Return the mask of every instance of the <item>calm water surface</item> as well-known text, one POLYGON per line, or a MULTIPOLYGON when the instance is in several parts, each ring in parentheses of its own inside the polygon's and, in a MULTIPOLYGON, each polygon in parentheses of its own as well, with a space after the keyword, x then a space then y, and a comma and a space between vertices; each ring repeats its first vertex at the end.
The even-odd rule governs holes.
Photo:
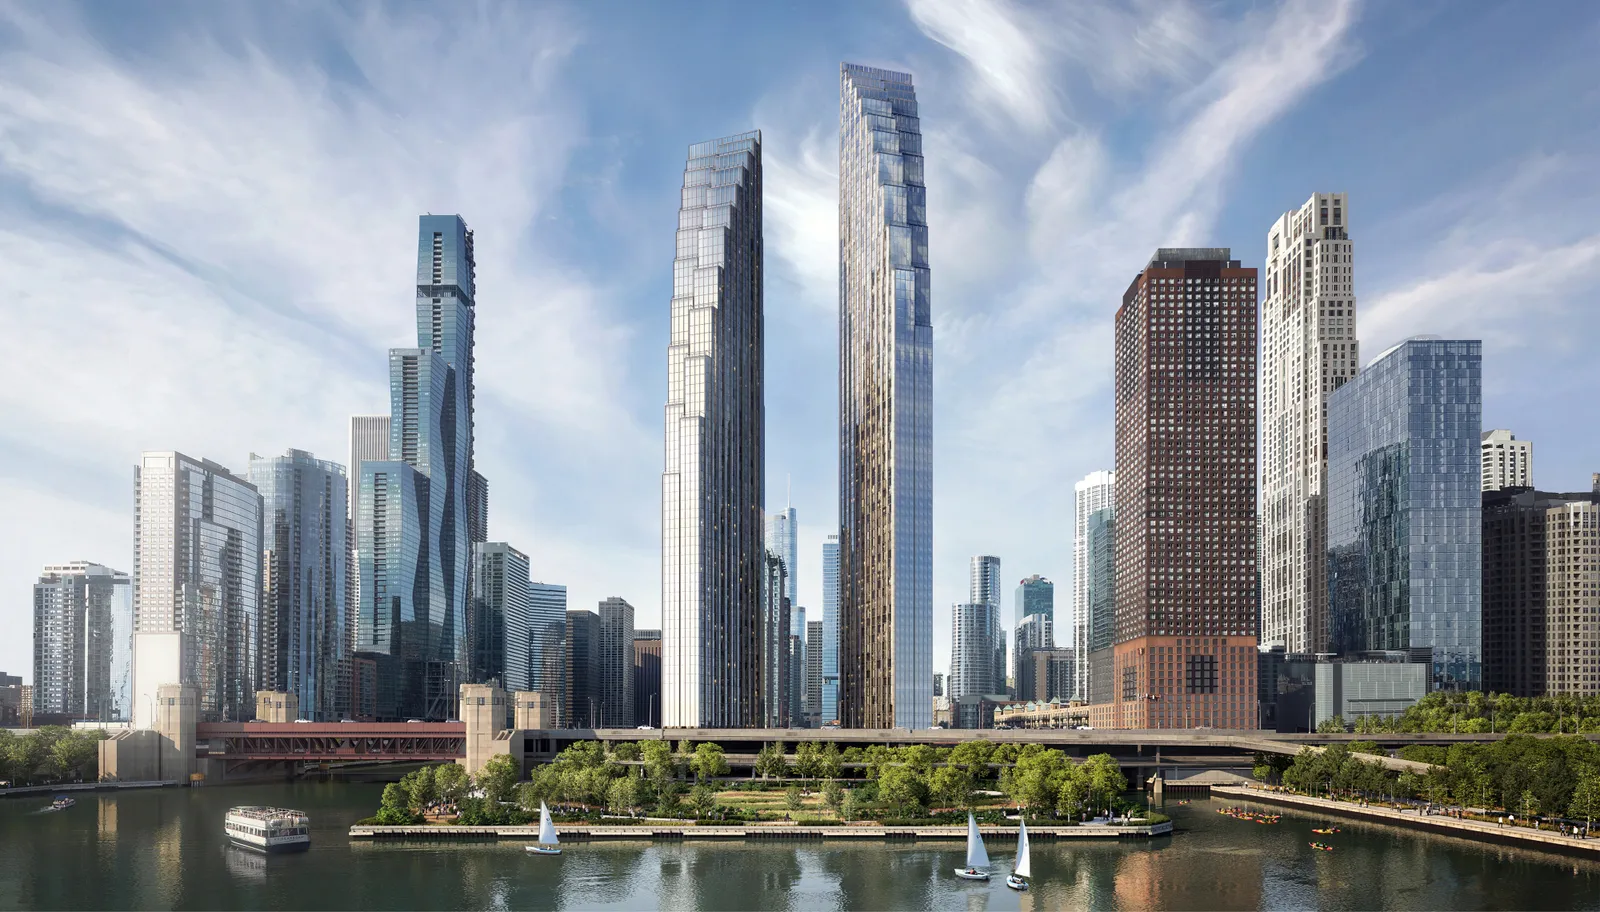
MULTIPOLYGON (((1167 806, 1181 832, 1171 838, 1120 843, 1035 841, 1033 848, 1034 891, 1018 896, 998 878, 986 885, 960 881, 951 872, 963 859, 963 843, 575 843, 557 858, 528 857, 519 843, 434 844, 353 842, 346 828, 378 805, 379 785, 306 783, 84 795, 70 811, 39 814, 47 799, 0 799, 0 909, 459 909, 1033 909, 1600 909, 1600 864, 1542 852, 1474 843, 1384 826, 1338 821, 1344 832, 1328 838, 1309 833, 1324 818, 1287 812, 1279 825, 1259 825, 1218 815, 1217 800, 1167 806), (312 816, 314 848, 302 855, 267 857, 230 847, 220 832, 224 811, 236 804, 272 804, 304 810, 312 816), (1333 853, 1313 851, 1306 843, 1319 837, 1338 846, 1333 853)), ((999 871, 1009 870, 1015 843, 990 839, 989 851, 999 871)))

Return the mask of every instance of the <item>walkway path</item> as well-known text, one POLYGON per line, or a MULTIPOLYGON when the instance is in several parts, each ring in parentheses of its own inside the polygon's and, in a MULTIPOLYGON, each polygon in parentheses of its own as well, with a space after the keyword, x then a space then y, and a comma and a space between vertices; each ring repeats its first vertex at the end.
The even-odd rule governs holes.
POLYGON ((1600 838, 1586 839, 1562 835, 1556 832, 1436 815, 1425 815, 1415 809, 1400 809, 1315 798, 1282 791, 1269 790, 1259 786, 1243 787, 1213 786, 1210 792, 1215 796, 1224 796, 1285 805, 1355 817, 1377 820, 1469 838, 1550 847, 1600 857, 1600 838))
MULTIPOLYGON (((559 827, 562 839, 630 839, 634 840, 775 838, 782 839, 964 839, 968 829, 964 826, 891 827, 872 825, 812 826, 781 825, 723 826, 625 825, 617 826, 573 825, 559 827)), ((393 826, 357 825, 350 828, 349 837, 373 839, 494 838, 537 839, 538 826, 393 826)), ((1103 826, 1090 825, 1029 828, 1029 838, 1145 838, 1170 834, 1173 827, 1169 821, 1148 826, 1103 826)), ((979 826, 984 838, 1016 838, 1017 829, 1004 826, 979 826)))

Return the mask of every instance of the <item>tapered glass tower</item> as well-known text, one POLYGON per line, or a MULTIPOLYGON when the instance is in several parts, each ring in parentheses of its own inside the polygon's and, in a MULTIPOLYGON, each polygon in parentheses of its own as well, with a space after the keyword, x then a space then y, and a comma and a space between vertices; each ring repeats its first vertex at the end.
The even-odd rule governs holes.
POLYGON ((841 69, 839 190, 840 372, 840 715, 844 726, 926 728, 932 723, 932 347, 926 207, 920 125, 911 75, 845 63, 841 69))
POLYGON ((761 668, 761 583, 766 557, 764 544, 763 267, 761 136, 757 131, 691 145, 682 186, 671 305, 663 483, 661 720, 664 726, 747 726, 759 723, 761 668))

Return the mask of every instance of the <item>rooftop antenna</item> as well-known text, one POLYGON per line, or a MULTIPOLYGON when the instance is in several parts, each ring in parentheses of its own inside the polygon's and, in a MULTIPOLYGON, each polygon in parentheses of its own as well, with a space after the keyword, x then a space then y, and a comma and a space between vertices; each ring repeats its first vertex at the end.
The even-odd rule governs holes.
POLYGON ((792 506, 792 475, 786 473, 786 510, 792 506))

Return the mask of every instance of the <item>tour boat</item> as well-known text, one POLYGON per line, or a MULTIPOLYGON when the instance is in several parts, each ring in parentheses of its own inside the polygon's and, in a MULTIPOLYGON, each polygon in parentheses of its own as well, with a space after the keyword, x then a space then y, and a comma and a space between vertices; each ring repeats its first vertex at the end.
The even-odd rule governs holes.
POLYGON ((59 795, 54 798, 50 809, 59 811, 73 807, 76 803, 75 799, 66 795, 59 795))
POLYGON ((239 806, 229 810, 225 818, 225 833, 234 844, 269 853, 303 851, 310 847, 309 818, 301 811, 261 806, 239 806))
POLYGON ((538 844, 524 847, 528 853, 540 855, 561 855, 561 850, 558 845, 559 840, 551 816, 545 803, 541 800, 538 844))
POLYGON ((1031 859, 1030 846, 1024 820, 1019 820, 1018 854, 1012 873, 1007 876, 1006 885, 1014 890, 1025 891, 1029 888, 1026 878, 1031 876, 1031 859))
POLYGON ((969 812, 966 867, 954 869, 957 876, 965 879, 986 881, 990 879, 988 869, 990 862, 973 814, 969 812))

